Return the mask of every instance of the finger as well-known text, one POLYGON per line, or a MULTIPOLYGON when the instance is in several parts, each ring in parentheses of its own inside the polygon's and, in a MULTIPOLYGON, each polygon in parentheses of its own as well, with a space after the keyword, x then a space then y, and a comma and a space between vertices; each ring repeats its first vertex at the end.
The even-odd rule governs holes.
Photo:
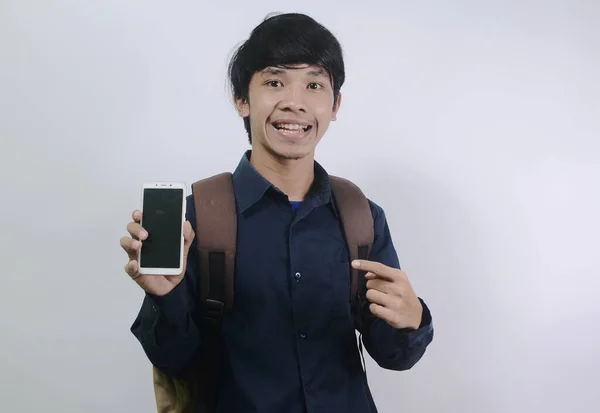
POLYGON ((393 280, 396 276, 395 272, 397 271, 396 269, 389 267, 381 263, 367 260, 354 260, 352 263, 352 267, 362 270, 376 274, 378 277, 393 280))
POLYGON ((146 230, 138 223, 134 222, 130 222, 127 226, 127 230, 134 239, 136 239, 143 240, 147 238, 148 234, 146 230))
POLYGON ((128 255, 130 260, 136 258, 142 245, 141 241, 135 240, 129 237, 122 237, 120 241, 121 247, 126 251, 128 255))
POLYGON ((132 217, 133 221, 139 223, 141 220, 142 216, 142 212, 139 210, 135 210, 134 212, 133 210, 132 217))
POLYGON ((373 280, 378 278, 377 274, 372 272, 368 272, 365 274, 365 278, 368 280, 373 280))
POLYGON ((184 257, 188 258, 187 257, 191 245, 194 239, 195 234, 188 220, 184 224, 184 257))
POLYGON ((369 279, 366 283, 367 289, 371 289, 375 290, 380 291, 387 294, 398 293, 398 289, 399 290, 394 282, 383 279, 369 279))
POLYGON ((136 260, 130 260, 125 266, 125 271, 132 279, 136 279, 136 278, 140 277, 138 264, 136 260))
POLYGON ((375 303, 371 303, 369 307, 372 314, 377 317, 384 320, 389 323, 392 324, 396 323, 397 319, 397 314, 390 309, 375 303))
POLYGON ((195 235, 193 230, 189 221, 185 221, 184 224, 183 228, 184 238, 185 242, 191 244, 193 240, 195 235))
POLYGON ((393 295, 387 294, 377 290, 372 289, 367 291, 366 296, 367 300, 372 303, 388 308, 392 308, 394 299, 393 295))

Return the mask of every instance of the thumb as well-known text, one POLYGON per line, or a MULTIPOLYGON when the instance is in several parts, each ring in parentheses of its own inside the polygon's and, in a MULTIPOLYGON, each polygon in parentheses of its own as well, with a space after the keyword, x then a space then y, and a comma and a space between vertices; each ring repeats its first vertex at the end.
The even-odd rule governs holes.
POLYGON ((189 221, 185 221, 183 228, 184 240, 184 250, 186 255, 189 250, 190 246, 192 243, 195 236, 195 234, 193 230, 189 221))

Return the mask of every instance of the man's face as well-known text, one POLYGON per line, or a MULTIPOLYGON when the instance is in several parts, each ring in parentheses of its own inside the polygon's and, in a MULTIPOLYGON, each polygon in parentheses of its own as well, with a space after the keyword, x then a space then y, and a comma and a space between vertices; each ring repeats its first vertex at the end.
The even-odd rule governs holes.
POLYGON ((269 67, 253 75, 249 87, 249 102, 238 101, 237 106, 241 117, 250 116, 253 149, 258 148, 264 150, 279 159, 300 159, 313 154, 316 146, 327 130, 331 121, 335 118, 341 102, 341 94, 335 108, 333 89, 328 75, 322 68, 306 65, 298 65, 291 69, 269 67))

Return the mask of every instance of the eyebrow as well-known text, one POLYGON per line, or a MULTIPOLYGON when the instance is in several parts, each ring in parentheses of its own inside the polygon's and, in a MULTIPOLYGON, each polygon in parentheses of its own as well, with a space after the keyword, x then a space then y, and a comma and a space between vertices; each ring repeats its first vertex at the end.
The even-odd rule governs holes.
MULTIPOLYGON (((271 67, 267 67, 269 68, 265 68, 262 72, 264 74, 277 76, 278 75, 282 75, 286 73, 286 70, 279 68, 271 67)), ((310 70, 307 74, 312 77, 327 77, 325 71, 322 69, 312 69, 314 70, 310 70)))

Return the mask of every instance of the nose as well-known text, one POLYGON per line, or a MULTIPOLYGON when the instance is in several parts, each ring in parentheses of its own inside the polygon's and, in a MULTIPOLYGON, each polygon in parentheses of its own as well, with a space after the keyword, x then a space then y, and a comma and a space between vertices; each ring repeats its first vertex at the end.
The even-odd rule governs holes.
POLYGON ((285 88, 285 91, 279 104, 279 108, 284 111, 300 112, 305 113, 307 112, 306 103, 304 97, 304 89, 294 85, 285 88))

